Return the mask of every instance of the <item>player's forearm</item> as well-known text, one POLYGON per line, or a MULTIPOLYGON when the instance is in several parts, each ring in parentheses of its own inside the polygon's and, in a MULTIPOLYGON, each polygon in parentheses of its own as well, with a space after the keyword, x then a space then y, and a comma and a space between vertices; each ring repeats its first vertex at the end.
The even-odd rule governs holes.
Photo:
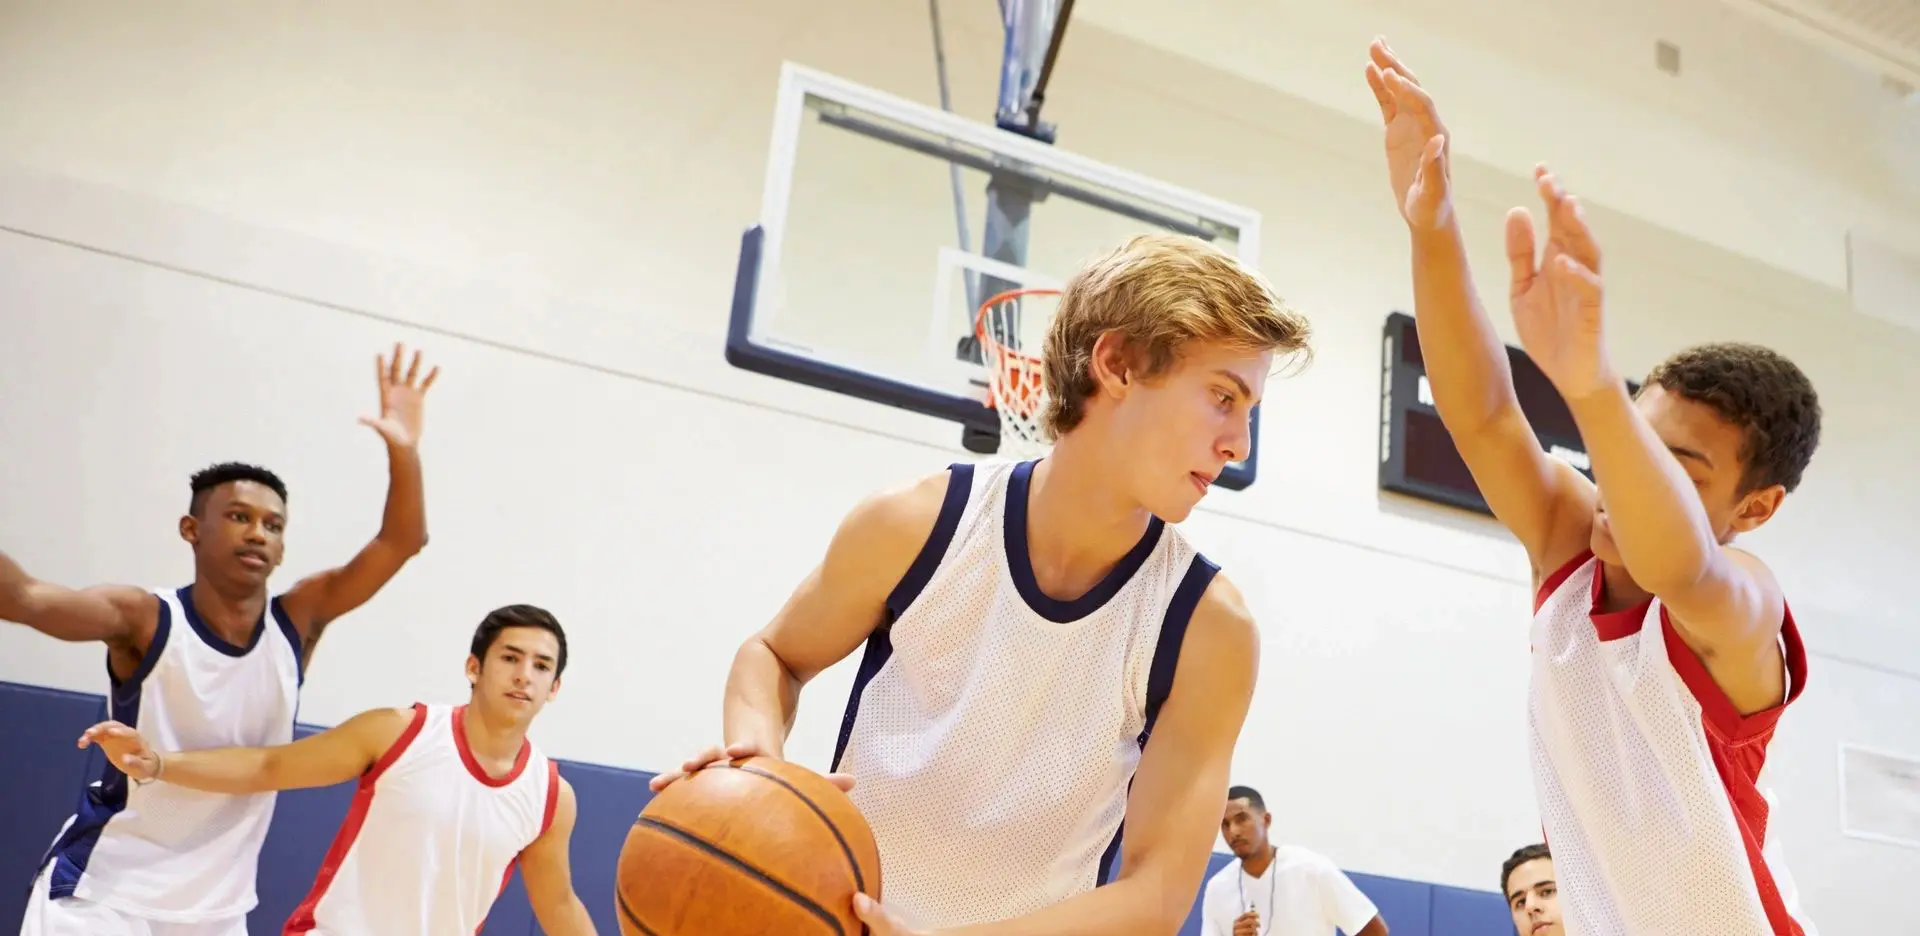
POLYGON ((1448 430, 1457 436, 1471 433, 1488 425, 1505 409, 1518 406, 1506 349, 1483 309, 1474 286, 1461 232, 1456 222, 1433 231, 1414 231, 1412 245, 1415 310, 1420 349, 1437 410, 1448 430))
POLYGON ((771 756, 781 756, 797 710, 800 683, 768 645, 756 636, 745 642, 737 653, 727 681, 724 706, 724 740, 729 744, 748 742, 756 744, 761 751, 771 756))
POLYGON ((566 897, 543 906, 535 906, 535 917, 541 931, 548 936, 598 936, 594 924, 585 906, 575 893, 569 892, 566 897))
POLYGON ((389 444, 387 448, 389 461, 389 486, 378 538, 410 556, 424 548, 428 539, 423 474, 417 446, 397 446, 389 444))
POLYGON ((1177 900, 1170 897, 1158 883, 1145 876, 1124 878, 1019 918, 935 932, 934 936, 1169 936, 1177 932, 1190 910, 1193 895, 1189 893, 1177 900))
POLYGON ((274 751, 270 748, 229 747, 191 751, 158 753, 158 772, 154 780, 192 789, 218 793, 243 794, 287 788, 278 785, 274 751))
POLYGON ((1718 545, 1691 480, 1632 403, 1623 381, 1611 380, 1597 394, 1567 401, 1588 452, 1614 541, 1634 581, 1656 594, 1698 582, 1720 555, 1718 545))

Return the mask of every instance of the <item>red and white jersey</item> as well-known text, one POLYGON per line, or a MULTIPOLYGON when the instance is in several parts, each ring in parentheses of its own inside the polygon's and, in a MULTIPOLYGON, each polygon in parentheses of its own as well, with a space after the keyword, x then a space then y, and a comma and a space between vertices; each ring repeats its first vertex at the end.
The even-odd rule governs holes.
POLYGON ((1781 628, 1788 692, 1781 706, 1742 717, 1677 632, 1658 599, 1619 612, 1600 612, 1603 566, 1590 554, 1582 554, 1541 583, 1532 630, 1533 669, 1530 693, 1530 748, 1536 791, 1561 893, 1568 936, 1638 936, 1711 933, 1720 936, 1815 936, 1815 928, 1803 915, 1776 837, 1769 836, 1770 797, 1759 782, 1775 723, 1805 686, 1806 655, 1790 611, 1781 628))
POLYGON ((549 827, 555 812, 560 785, 556 764, 525 742, 512 770, 502 778, 488 777, 470 751, 462 723, 465 707, 414 705, 413 721, 389 750, 361 778, 350 810, 325 858, 313 888, 285 925, 282 936, 474 936, 509 879, 521 852, 549 827))

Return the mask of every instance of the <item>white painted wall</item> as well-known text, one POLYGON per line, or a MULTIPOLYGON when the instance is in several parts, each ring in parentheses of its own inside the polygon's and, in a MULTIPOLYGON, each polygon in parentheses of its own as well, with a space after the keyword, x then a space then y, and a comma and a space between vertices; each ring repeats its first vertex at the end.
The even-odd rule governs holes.
POLYGON ((1726 0, 1479 0, 1467 5, 1404 0, 1358 0, 1341 3, 1250 3, 1245 0, 1195 0, 1172 5, 1143 0, 1099 0, 1076 7, 1079 18, 1362 120, 1373 120, 1376 106, 1353 78, 1360 66, 1350 50, 1383 33, 1413 58, 1422 81, 1453 94, 1447 109, 1455 122, 1455 151, 1524 177, 1538 160, 1552 161, 1591 196, 1623 212, 1838 289, 1846 285, 1842 237, 1850 230, 1871 230, 1920 251, 1920 162, 1912 155, 1920 133, 1920 110, 1881 88, 1879 76, 1780 31, 1726 0), (1682 50, 1681 78, 1654 68, 1656 40, 1670 41, 1682 50))
MULTIPOLYGON (((509 600, 546 603, 571 625, 577 657, 539 735, 560 756, 654 769, 713 739, 728 657, 813 563, 839 515, 863 492, 958 459, 954 428, 726 369, 719 354, 739 231, 757 215, 774 81, 786 58, 928 102, 935 96, 923 6, 866 0, 694 5, 561 3, 439 5, 15 2, 0 7, 0 440, 0 547, 52 579, 173 584, 189 573, 173 530, 190 470, 224 457, 271 463, 294 485, 288 580, 344 556, 375 529, 383 480, 378 445, 354 420, 370 403, 369 356, 396 339, 424 345, 445 368, 428 417, 432 547, 374 603, 330 632, 307 687, 303 718, 328 724, 371 705, 457 695, 466 636, 484 610, 509 600)), ((1260 484, 1214 495, 1188 527, 1248 592, 1268 634, 1261 687, 1238 756, 1236 779, 1268 790, 1284 835, 1361 870, 1486 889, 1502 856, 1539 834, 1521 744, 1527 598, 1522 555, 1490 525, 1375 493, 1379 326, 1409 300, 1402 232, 1388 202, 1371 124, 1115 33, 1110 0, 1074 32, 1048 112, 1063 125, 1061 145, 1262 210, 1265 270, 1317 323, 1319 362, 1271 393, 1260 484)), ((1798 252, 1804 232, 1741 224, 1742 244, 1709 247, 1598 201, 1622 362, 1640 370, 1682 343, 1734 336, 1790 350, 1820 386, 1828 411, 1826 442, 1804 489, 1754 545, 1780 568, 1815 655, 1811 687, 1775 749, 1781 827, 1824 932, 1920 920, 1896 883, 1920 874, 1920 855, 1838 836, 1834 746, 1840 739, 1920 753, 1920 640, 1897 612, 1916 544, 1893 519, 1916 511, 1905 470, 1920 454, 1900 403, 1920 390, 1920 336, 1860 315, 1815 271, 1751 261, 1798 252)), ((1534 158, 1518 149, 1458 168, 1482 279, 1499 294, 1499 217, 1528 191, 1505 167, 1534 158)), ((948 7, 956 110, 989 113, 998 45, 990 5, 948 7)), ((0 678, 99 691, 100 653, 0 628, 0 678)), ((792 749, 800 760, 825 760, 851 667, 810 689, 792 749)), ((1463 138, 1500 105, 1475 88, 1454 111, 1463 138)), ((1666 167, 1589 161, 1657 187, 1666 167)), ((896 202, 878 181, 846 222, 896 202)))

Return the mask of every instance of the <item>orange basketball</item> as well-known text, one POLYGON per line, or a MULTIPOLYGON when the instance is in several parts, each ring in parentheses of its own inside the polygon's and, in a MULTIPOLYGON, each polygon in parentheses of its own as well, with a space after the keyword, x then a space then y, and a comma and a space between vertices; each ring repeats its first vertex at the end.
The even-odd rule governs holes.
POLYGON ((757 757, 708 767, 667 787, 643 809, 624 844, 617 866, 616 902, 623 936, 760 936, 771 933, 795 936, 856 936, 864 931, 853 910, 853 895, 860 890, 877 900, 881 897, 879 854, 871 830, 850 799, 823 776, 785 761, 757 757))

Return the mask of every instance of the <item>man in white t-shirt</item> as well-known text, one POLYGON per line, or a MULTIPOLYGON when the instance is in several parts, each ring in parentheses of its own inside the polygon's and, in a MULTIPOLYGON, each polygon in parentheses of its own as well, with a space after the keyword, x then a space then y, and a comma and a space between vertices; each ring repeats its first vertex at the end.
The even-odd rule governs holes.
POLYGON ((1374 905, 1329 858, 1297 846, 1273 846, 1268 835, 1271 817, 1260 794, 1248 786, 1230 788, 1221 826, 1222 835, 1238 860, 1224 867, 1206 883, 1202 905, 1205 936, 1331 936, 1338 929, 1349 936, 1387 936, 1388 929, 1374 905))

